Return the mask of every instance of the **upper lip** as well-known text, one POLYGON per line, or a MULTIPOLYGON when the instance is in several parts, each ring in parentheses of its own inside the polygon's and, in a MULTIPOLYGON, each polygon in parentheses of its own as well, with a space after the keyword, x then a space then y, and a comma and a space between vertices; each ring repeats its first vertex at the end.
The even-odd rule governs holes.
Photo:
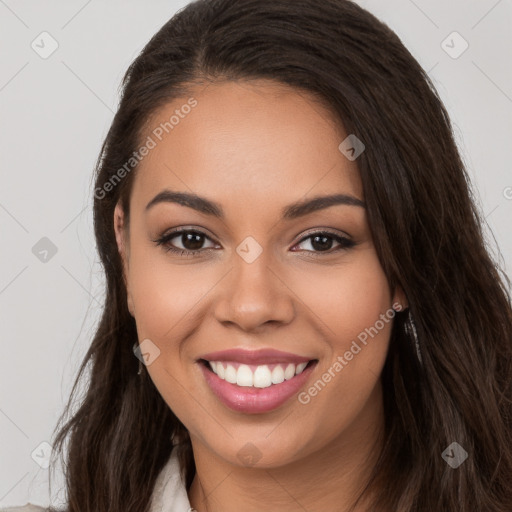
POLYGON ((273 349, 261 349, 257 350, 237 349, 230 349, 226 350, 213 352, 202 355, 200 359, 211 361, 229 361, 255 365, 275 363, 290 363, 299 364, 305 362, 309 362, 312 358, 300 356, 292 353, 280 351, 273 349))

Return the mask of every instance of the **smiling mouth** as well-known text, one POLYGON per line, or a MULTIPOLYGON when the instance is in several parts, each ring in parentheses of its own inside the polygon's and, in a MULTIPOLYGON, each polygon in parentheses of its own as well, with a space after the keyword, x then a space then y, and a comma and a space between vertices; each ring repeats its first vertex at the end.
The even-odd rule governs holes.
POLYGON ((264 388, 273 387, 288 381, 301 374, 307 369, 316 364, 319 360, 315 359, 309 361, 296 364, 291 362, 287 363, 271 363, 258 365, 254 364, 245 364, 233 361, 210 361, 203 359, 198 360, 207 368, 209 372, 213 373, 220 379, 229 383, 241 387, 264 388))

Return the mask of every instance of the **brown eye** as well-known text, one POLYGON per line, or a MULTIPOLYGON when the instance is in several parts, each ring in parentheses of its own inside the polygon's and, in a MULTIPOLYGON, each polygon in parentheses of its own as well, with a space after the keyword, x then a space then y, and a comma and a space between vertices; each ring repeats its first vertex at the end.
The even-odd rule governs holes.
POLYGON ((329 254, 336 251, 350 248, 356 245, 353 241, 346 237, 336 234, 328 232, 316 232, 318 233, 313 233, 302 239, 297 245, 300 245, 309 240, 309 245, 312 249, 306 249, 307 251, 315 253, 325 253, 329 251, 329 254), (334 242, 339 244, 339 248, 331 251, 334 242))
POLYGON ((195 232, 185 232, 176 236, 181 237, 180 240, 185 249, 190 250, 197 250, 201 248, 204 242, 205 235, 195 232))
POLYGON ((157 246, 163 246, 165 250, 183 255, 195 255, 205 250, 213 248, 211 247, 203 247, 204 242, 211 239, 204 233, 196 230, 176 230, 163 236, 157 240, 154 240, 157 246))

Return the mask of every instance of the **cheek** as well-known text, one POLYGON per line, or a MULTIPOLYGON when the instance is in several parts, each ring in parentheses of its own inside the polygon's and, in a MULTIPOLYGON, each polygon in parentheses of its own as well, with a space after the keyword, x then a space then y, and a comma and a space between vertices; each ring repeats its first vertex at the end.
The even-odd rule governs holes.
POLYGON ((158 347, 159 353, 152 363, 147 366, 147 372, 164 400, 171 408, 176 416, 188 426, 204 423, 204 411, 191 398, 188 382, 194 376, 189 373, 197 369, 190 363, 192 358, 188 354, 194 348, 183 342, 198 320, 196 316, 200 308, 201 301, 211 289, 215 281, 209 273, 193 265, 178 265, 170 263, 162 249, 162 253, 136 244, 131 254, 129 273, 129 286, 134 306, 137 332, 140 343, 147 338, 158 347))
POLYGON ((163 250, 161 254, 153 250, 145 250, 137 249, 132 255, 129 274, 130 290, 135 309, 135 314, 139 336, 162 340, 172 338, 173 330, 180 330, 191 320, 201 301, 211 290, 215 283, 215 277, 207 268, 194 265, 177 265, 169 262, 163 250))
MULTIPOLYGON (((341 268, 327 278, 321 278, 329 292, 322 292, 322 288, 309 285, 311 302, 307 304, 329 328, 322 327, 324 354, 315 376, 297 397, 300 409, 301 439, 310 439, 306 449, 311 452, 338 438, 341 432, 352 432, 352 444, 356 450, 359 442, 366 443, 364 430, 361 425, 375 425, 377 412, 381 406, 380 376, 386 359, 393 319, 391 296, 387 280, 376 257, 360 258, 357 263, 341 268)), ((290 437, 290 452, 293 448, 294 437, 290 437)))
POLYGON ((368 251, 354 262, 333 272, 331 267, 329 276, 316 281, 317 286, 308 286, 309 291, 303 290, 310 299, 308 305, 329 329, 322 329, 325 336, 324 345, 328 354, 319 370, 317 378, 322 381, 307 393, 302 403, 314 402, 316 411, 332 411, 332 405, 339 396, 345 412, 341 416, 329 414, 323 421, 335 423, 343 418, 353 417, 358 409, 366 402, 377 382, 387 355, 394 314, 392 309, 391 296, 386 277, 374 251, 368 251))
MULTIPOLYGON (((350 264, 331 267, 315 275, 315 279, 310 279, 302 282, 300 296, 307 298, 304 302, 322 322, 326 328, 322 330, 328 338, 332 349, 338 352, 343 352, 348 349, 352 340, 357 339, 358 335, 374 325, 379 319, 381 314, 391 311, 391 295, 386 277, 374 251, 368 250, 359 254, 350 264)), ((383 327, 380 321, 378 325, 382 333, 381 339, 388 336, 391 322, 388 321, 383 327)))
MULTIPOLYGON (((353 340, 359 337, 364 339, 364 335, 360 336, 379 321, 381 314, 385 313, 391 309, 391 296, 386 278, 380 266, 375 264, 366 266, 353 273, 347 278, 344 288, 345 293, 338 298, 343 309, 334 318, 334 311, 332 311, 335 322, 335 332, 340 332, 342 339, 348 339, 353 340)), ((382 333, 381 339, 387 335, 389 322, 382 326, 380 321, 377 326, 382 333)))

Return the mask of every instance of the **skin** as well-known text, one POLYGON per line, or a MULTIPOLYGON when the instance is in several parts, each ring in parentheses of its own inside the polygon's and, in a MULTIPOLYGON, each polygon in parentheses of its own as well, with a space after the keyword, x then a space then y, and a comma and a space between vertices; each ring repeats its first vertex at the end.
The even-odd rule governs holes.
MULTIPOLYGON (((121 206, 116 206, 114 221, 118 246, 124 265, 130 313, 135 317, 139 340, 150 339, 161 353, 146 369, 165 401, 189 430, 198 472, 188 492, 192 507, 199 512, 221 512, 277 510, 281 512, 347 510, 378 455, 384 422, 382 389, 379 378, 387 355, 392 319, 354 357, 307 405, 293 397, 275 411, 259 414, 246 414, 230 410, 219 401, 207 385, 196 359, 207 352, 232 348, 259 349, 269 347, 320 360, 304 389, 308 388, 349 349, 353 340, 395 304, 408 305, 400 288, 392 294, 373 245, 365 208, 347 205, 335 205, 297 219, 282 220, 281 209, 298 200, 337 193, 348 194, 365 201, 356 161, 349 161, 337 148, 347 134, 324 107, 307 94, 270 81, 220 82, 190 90, 199 103, 141 162, 133 185, 128 229, 121 206), (159 203, 145 213, 145 206, 165 188, 194 193, 220 203, 227 217, 221 220, 176 203, 159 203), (173 254, 153 241, 173 228, 193 228, 207 233, 199 250, 212 249, 192 258, 173 254), (307 235, 326 229, 357 242, 353 248, 343 248, 334 238, 330 249, 315 248, 307 235), (235 250, 248 235, 254 238, 264 251, 249 265, 235 250), (244 463, 237 455, 248 442, 259 458, 256 463, 244 463)), ((145 136, 187 102, 189 95, 164 106, 150 121, 145 136)), ((190 248, 179 234, 168 244, 190 248)))

